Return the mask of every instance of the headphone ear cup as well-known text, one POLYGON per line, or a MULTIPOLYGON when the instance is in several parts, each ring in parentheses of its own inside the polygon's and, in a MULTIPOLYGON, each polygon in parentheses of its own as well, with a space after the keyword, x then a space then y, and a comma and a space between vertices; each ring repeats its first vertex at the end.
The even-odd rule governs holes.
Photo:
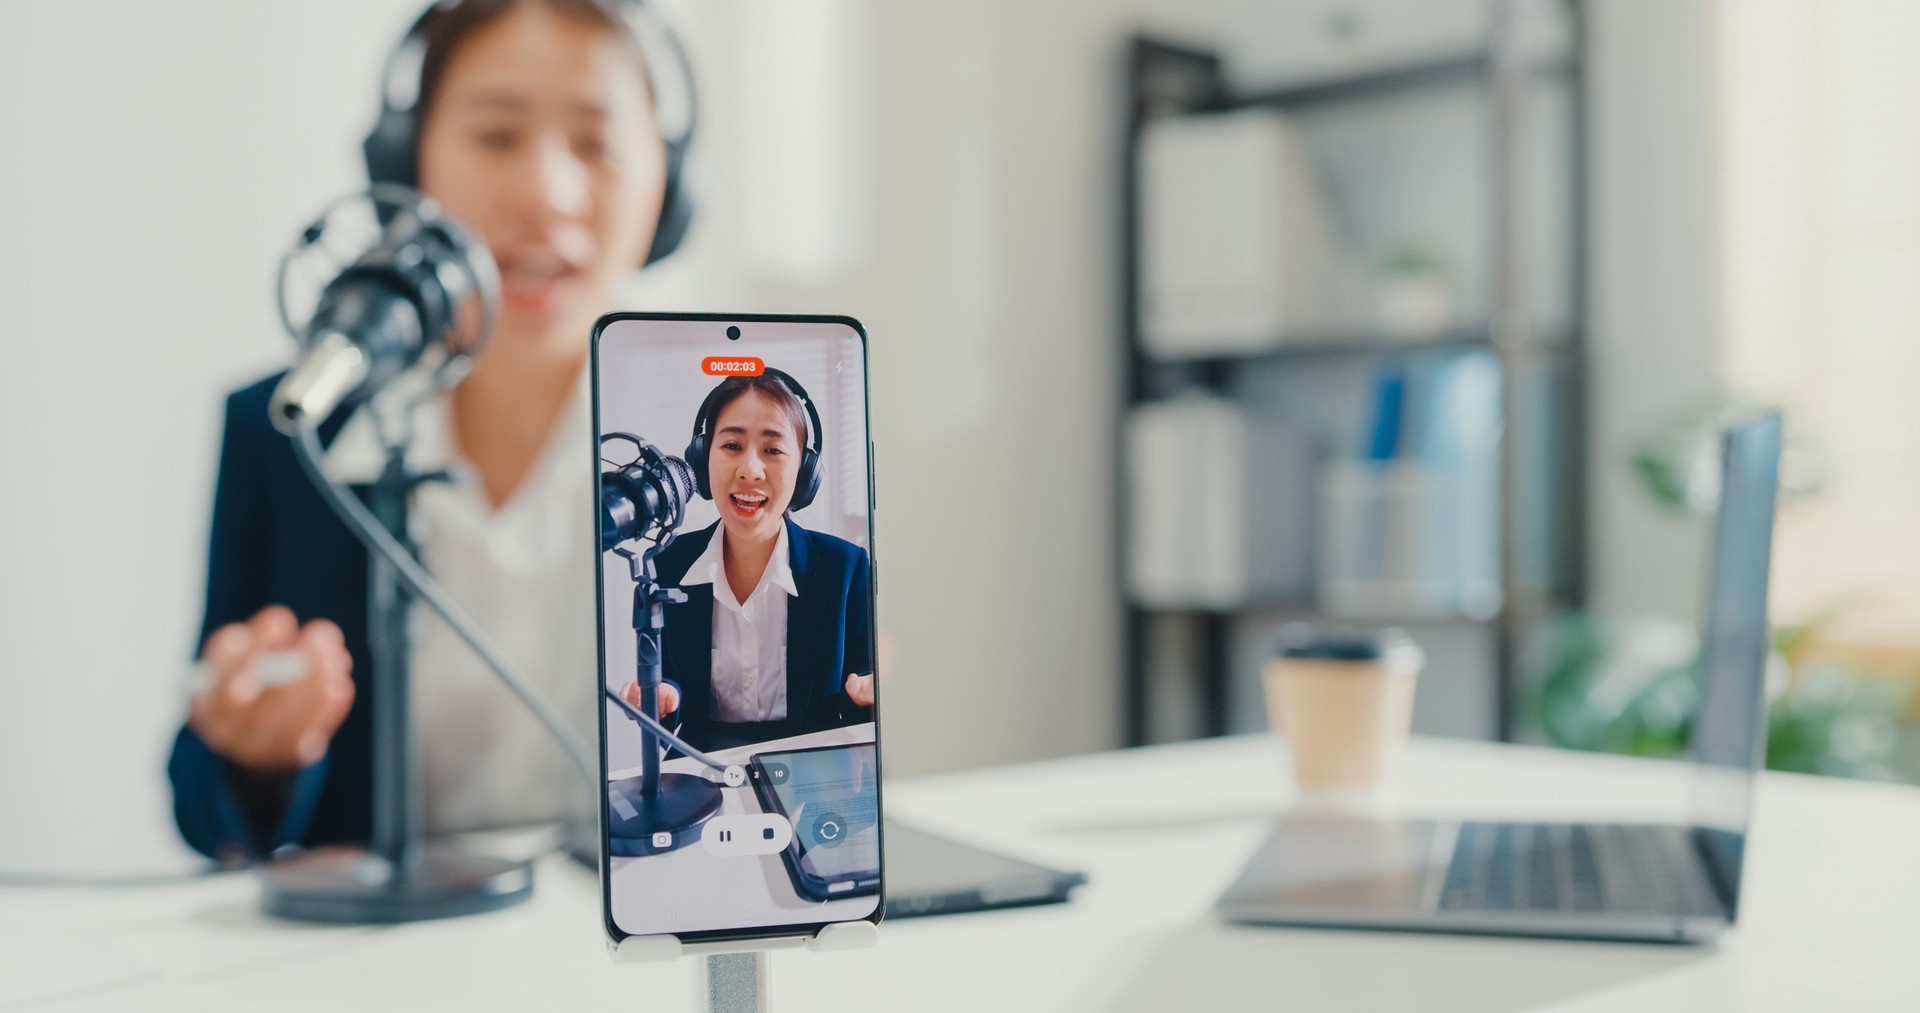
POLYGON ((794 495, 789 505, 789 511, 802 510, 811 504, 817 494, 821 481, 819 466, 819 454, 810 447, 803 451, 801 463, 796 479, 794 495))
POLYGON ((696 433, 689 443, 683 456, 693 474, 696 491, 701 498, 709 500, 713 498, 708 479, 708 439, 704 433, 696 433))
POLYGON ((683 168, 687 146, 686 140, 668 141, 666 153, 666 177, 660 210, 651 245, 641 266, 650 265, 672 254, 683 241, 693 216, 693 203, 690 192, 683 184, 683 168))
POLYGON ((414 141, 413 118, 408 112, 388 108, 381 114, 363 142, 362 150, 369 181, 373 183, 388 183, 414 188, 417 184, 417 174, 413 150, 414 141))

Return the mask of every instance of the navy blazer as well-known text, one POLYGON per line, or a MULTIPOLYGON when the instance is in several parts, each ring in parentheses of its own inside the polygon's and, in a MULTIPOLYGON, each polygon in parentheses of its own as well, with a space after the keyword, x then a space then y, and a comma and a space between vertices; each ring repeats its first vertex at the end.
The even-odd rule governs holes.
MULTIPOLYGON (((847 675, 874 673, 871 568, 867 551, 836 536, 804 529, 788 517, 786 523, 790 565, 798 594, 789 600, 787 615, 787 717, 783 722, 755 725, 761 741, 872 720, 871 708, 853 704, 843 686, 847 675)), ((688 601, 664 607, 663 675, 681 688, 680 734, 699 749, 733 746, 712 717, 713 585, 684 586, 688 601)), ((677 587, 719 529, 718 521, 703 530, 679 535, 656 559, 658 578, 662 587, 677 587)))
MULTIPOLYGON (((245 620, 269 604, 287 605, 301 623, 322 617, 338 623, 352 658, 356 697, 325 758, 294 776, 283 816, 275 826, 254 825, 236 788, 233 766, 215 753, 188 727, 177 734, 168 766, 178 827, 188 844, 206 855, 234 861, 265 854, 282 845, 366 841, 371 833, 371 695, 365 683, 370 664, 367 623, 368 568, 365 552, 306 479, 288 439, 271 426, 266 408, 278 374, 236 392, 228 398, 213 506, 204 616, 194 651, 221 625, 245 620)), ((331 444, 349 413, 343 409, 321 427, 322 442, 331 444)))

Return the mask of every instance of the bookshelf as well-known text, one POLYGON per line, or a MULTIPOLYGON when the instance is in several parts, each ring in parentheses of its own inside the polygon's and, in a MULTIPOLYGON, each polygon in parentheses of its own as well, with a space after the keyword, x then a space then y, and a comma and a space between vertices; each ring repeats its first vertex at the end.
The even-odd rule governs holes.
POLYGON ((1267 620, 1460 629, 1483 639, 1493 675, 1483 727, 1501 739, 1514 736, 1518 650, 1530 625, 1584 601, 1586 376, 1584 350, 1585 106, 1579 0, 1561 0, 1566 42, 1547 55, 1525 53, 1514 3, 1496 4, 1483 49, 1434 55, 1348 74, 1263 88, 1235 89, 1220 55, 1202 48, 1136 35, 1128 52, 1126 128, 1121 163, 1121 391, 1116 460, 1125 736, 1131 745, 1177 736, 1155 731, 1153 712, 1172 698, 1200 736, 1228 733, 1236 696, 1245 704, 1250 653, 1246 627, 1267 620), (1200 391, 1257 409, 1266 391, 1301 385, 1356 385, 1384 362, 1437 362, 1466 353, 1490 356, 1499 368, 1497 473, 1499 605, 1478 615, 1380 610, 1332 616, 1313 594, 1255 592, 1234 601, 1144 602, 1130 587, 1137 486, 1125 434, 1138 409, 1187 391, 1200 391), (1467 96, 1487 124, 1483 174, 1474 184, 1484 188, 1484 304, 1467 322, 1408 341, 1366 331, 1294 334, 1256 350, 1163 358, 1150 349, 1144 335, 1141 136, 1159 119, 1256 109, 1308 112, 1320 118, 1436 92, 1467 96), (1560 220, 1554 229, 1560 319, 1548 322, 1532 313, 1525 239, 1529 164, 1519 155, 1524 105, 1538 88, 1559 92, 1560 220), (1170 656, 1182 677, 1167 679, 1170 656))

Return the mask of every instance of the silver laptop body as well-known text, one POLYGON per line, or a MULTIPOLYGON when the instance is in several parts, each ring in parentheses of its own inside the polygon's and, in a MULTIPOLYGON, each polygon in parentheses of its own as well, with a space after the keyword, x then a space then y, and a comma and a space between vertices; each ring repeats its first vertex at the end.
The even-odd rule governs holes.
POLYGON ((1224 919, 1248 923, 1691 942, 1709 940, 1736 919, 1753 780, 1763 761, 1767 726, 1763 682, 1768 645, 1766 602, 1781 430, 1779 416, 1767 413, 1728 434, 1703 640, 1699 710, 1692 736, 1693 813, 1690 824, 1406 822, 1302 816, 1286 816, 1217 906, 1224 919))

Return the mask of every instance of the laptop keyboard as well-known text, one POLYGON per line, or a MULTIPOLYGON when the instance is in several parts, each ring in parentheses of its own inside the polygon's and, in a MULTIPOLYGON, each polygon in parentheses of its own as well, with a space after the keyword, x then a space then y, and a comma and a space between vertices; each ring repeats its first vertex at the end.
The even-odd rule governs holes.
POLYGON ((1597 911, 1670 913, 1684 908, 1690 892, 1682 883, 1672 852, 1665 846, 1658 827, 1623 825, 1470 823, 1462 824, 1439 901, 1440 910, 1593 912, 1597 911))

